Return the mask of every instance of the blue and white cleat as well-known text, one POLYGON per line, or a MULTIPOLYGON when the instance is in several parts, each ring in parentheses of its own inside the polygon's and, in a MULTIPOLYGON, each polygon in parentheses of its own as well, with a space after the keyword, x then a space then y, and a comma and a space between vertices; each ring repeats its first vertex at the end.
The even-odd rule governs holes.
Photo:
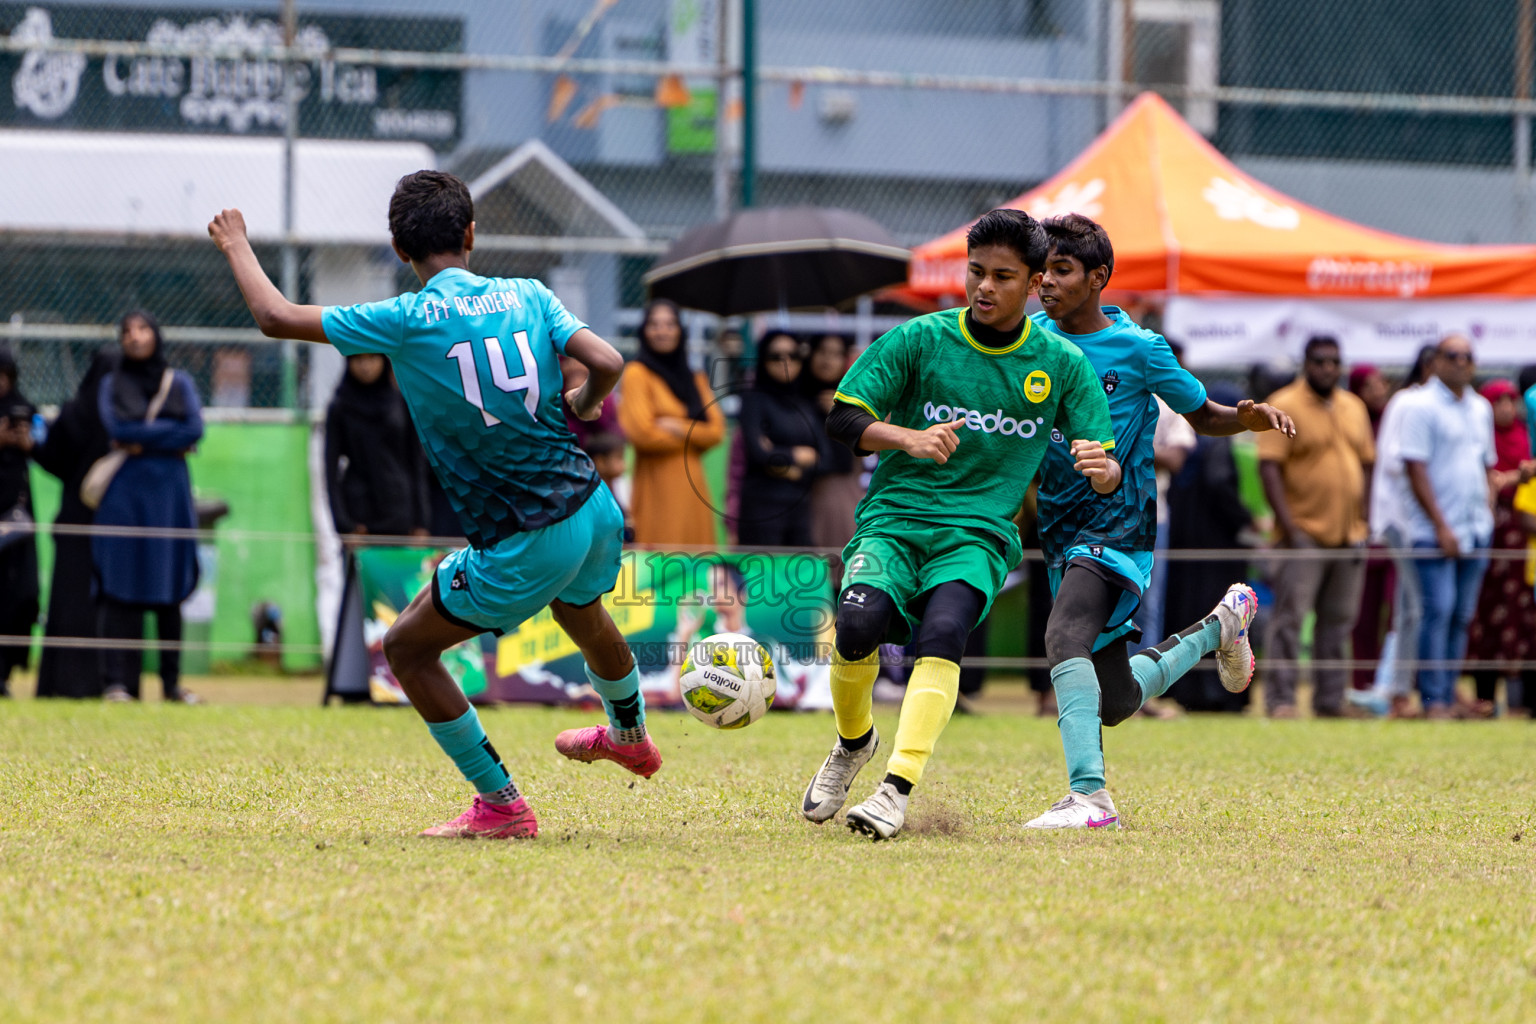
POLYGON ((1230 692, 1241 692, 1247 688, 1253 676, 1255 663, 1249 636, 1249 630, 1258 609, 1256 594, 1250 586, 1240 583, 1231 586, 1213 612, 1220 624, 1220 644, 1215 653, 1221 684, 1230 692))

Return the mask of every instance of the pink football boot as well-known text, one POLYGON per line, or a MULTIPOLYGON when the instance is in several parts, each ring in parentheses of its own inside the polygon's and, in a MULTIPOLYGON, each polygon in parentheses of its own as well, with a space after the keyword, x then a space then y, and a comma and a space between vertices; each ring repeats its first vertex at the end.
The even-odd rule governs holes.
POLYGON ((469 810, 451 821, 428 828, 420 833, 421 837, 506 839, 533 838, 537 836, 538 826, 535 815, 522 796, 508 806, 490 803, 476 795, 469 810))
POLYGON ((610 737, 609 726, 594 726, 562 731, 557 737, 555 744, 557 751, 570 759, 588 763, 600 760, 614 761, 630 771, 645 778, 651 777, 663 765, 659 749, 648 736, 641 743, 630 745, 615 744, 610 737))

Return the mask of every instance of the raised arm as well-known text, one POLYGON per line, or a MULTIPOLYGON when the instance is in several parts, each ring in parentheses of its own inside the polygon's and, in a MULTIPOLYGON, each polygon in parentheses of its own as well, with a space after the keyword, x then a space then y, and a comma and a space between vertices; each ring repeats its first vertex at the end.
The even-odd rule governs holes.
POLYGON ((242 214, 238 209, 222 210, 208 226, 209 235, 228 261, 238 286, 261 332, 269 337, 324 343, 328 341, 322 325, 322 306, 300 305, 288 301, 270 280, 260 265, 250 244, 242 214))

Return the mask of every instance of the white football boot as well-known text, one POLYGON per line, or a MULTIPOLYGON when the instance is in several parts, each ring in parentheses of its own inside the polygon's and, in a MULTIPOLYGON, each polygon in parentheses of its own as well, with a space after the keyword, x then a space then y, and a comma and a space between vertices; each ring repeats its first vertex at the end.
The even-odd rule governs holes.
POLYGON ((1039 829, 1090 828, 1118 828, 1118 815, 1111 798, 1106 789, 1102 788, 1088 795, 1071 792, 1042 815, 1026 823, 1025 827, 1039 829))
POLYGON ((849 828, 877 840, 888 839, 895 835, 903 826, 908 796, 900 793, 891 783, 882 782, 873 795, 847 812, 846 821, 849 828))
POLYGON ((1213 611, 1221 624, 1220 643, 1215 653, 1220 681, 1229 692, 1241 692, 1247 688, 1254 674, 1255 660, 1249 638, 1249 628, 1258 609, 1256 594, 1250 586, 1241 583, 1232 585, 1213 611))
POLYGON ((872 731, 870 738, 864 746, 855 750, 847 749, 840 738, 823 764, 810 781, 803 798, 801 812, 807 820, 819 824, 832 818, 843 807, 854 779, 874 755, 879 745, 878 731, 872 731))

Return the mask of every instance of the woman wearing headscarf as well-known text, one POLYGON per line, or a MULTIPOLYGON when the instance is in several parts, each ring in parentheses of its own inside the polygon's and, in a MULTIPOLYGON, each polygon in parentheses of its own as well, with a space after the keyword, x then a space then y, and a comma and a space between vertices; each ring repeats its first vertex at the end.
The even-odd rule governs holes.
MULTIPOLYGON (((29 636, 38 616, 38 574, 35 536, 31 529, 32 509, 28 460, 34 449, 32 425, 35 409, 19 388, 17 363, 8 348, 0 348, 0 635, 29 636)), ((8 678, 14 668, 24 668, 28 660, 29 644, 21 643, 13 645, 0 645, 0 697, 8 694, 8 678)))
POLYGON ((626 366, 619 388, 619 422, 635 452, 632 509, 636 543, 707 545, 715 544, 715 504, 703 471, 699 455, 722 442, 726 423, 703 373, 692 372, 687 363, 686 340, 677 305, 667 300, 654 300, 645 307, 639 333, 640 355, 626 366))
POLYGON ((325 468, 331 511, 337 532, 343 536, 364 534, 387 535, 427 534, 431 520, 425 456, 413 428, 406 405, 385 357, 376 354, 352 355, 326 415, 325 468))
POLYGON ((759 341, 754 385, 743 394, 739 425, 746 466, 742 480, 737 535, 739 544, 806 547, 812 545, 810 493, 815 477, 828 456, 823 412, 804 392, 800 379, 804 358, 801 342, 788 332, 770 331, 759 341))
MULTIPOLYGON (((120 361, 103 380, 98 395, 97 411, 114 448, 129 454, 107 488, 96 514, 97 526, 193 530, 197 526, 186 456, 203 434, 200 404, 192 378, 167 366, 158 322, 145 311, 127 313, 119 325, 120 361)), ((196 541, 190 536, 96 536, 91 539, 100 609, 98 626, 103 639, 141 640, 145 613, 153 612, 157 619, 157 635, 162 642, 177 644, 181 641, 181 603, 190 595, 198 579, 196 541)), ((139 650, 107 650, 101 660, 106 699, 137 699, 143 658, 139 650)), ((169 646, 160 652, 160 673, 166 700, 197 702, 179 686, 180 651, 169 646)))
MULTIPOLYGON (((110 441, 97 409, 101 382, 116 365, 120 354, 116 346, 97 351, 73 398, 65 403, 34 456, 39 465, 63 483, 60 508, 54 525, 87 526, 93 523, 96 514, 81 501, 80 486, 89 468, 111 450, 110 441)), ((93 638, 98 636, 99 607, 93 584, 94 568, 90 536, 54 532, 54 560, 45 627, 46 638, 93 638)), ((36 697, 99 698, 102 694, 101 656, 97 650, 44 646, 39 666, 36 697)))
MULTIPOLYGON (((1521 661, 1536 658, 1536 596, 1525 580, 1524 560, 1501 559, 1491 561, 1480 593, 1477 612, 1469 628, 1467 657, 1472 660, 1521 661)), ((1495 378, 1484 385, 1479 392, 1493 407, 1495 452, 1494 481, 1498 486, 1495 501, 1492 549, 1525 550, 1528 537, 1513 506, 1515 491, 1519 485, 1521 464, 1532 457, 1526 428, 1519 418, 1520 394, 1510 381, 1495 378)), ((1498 669, 1479 669, 1471 672, 1476 682, 1477 702, 1470 713, 1489 716, 1494 710, 1498 678, 1507 673, 1498 669)), ((1536 693, 1536 673, 1523 672, 1524 705, 1529 708, 1536 693)))

